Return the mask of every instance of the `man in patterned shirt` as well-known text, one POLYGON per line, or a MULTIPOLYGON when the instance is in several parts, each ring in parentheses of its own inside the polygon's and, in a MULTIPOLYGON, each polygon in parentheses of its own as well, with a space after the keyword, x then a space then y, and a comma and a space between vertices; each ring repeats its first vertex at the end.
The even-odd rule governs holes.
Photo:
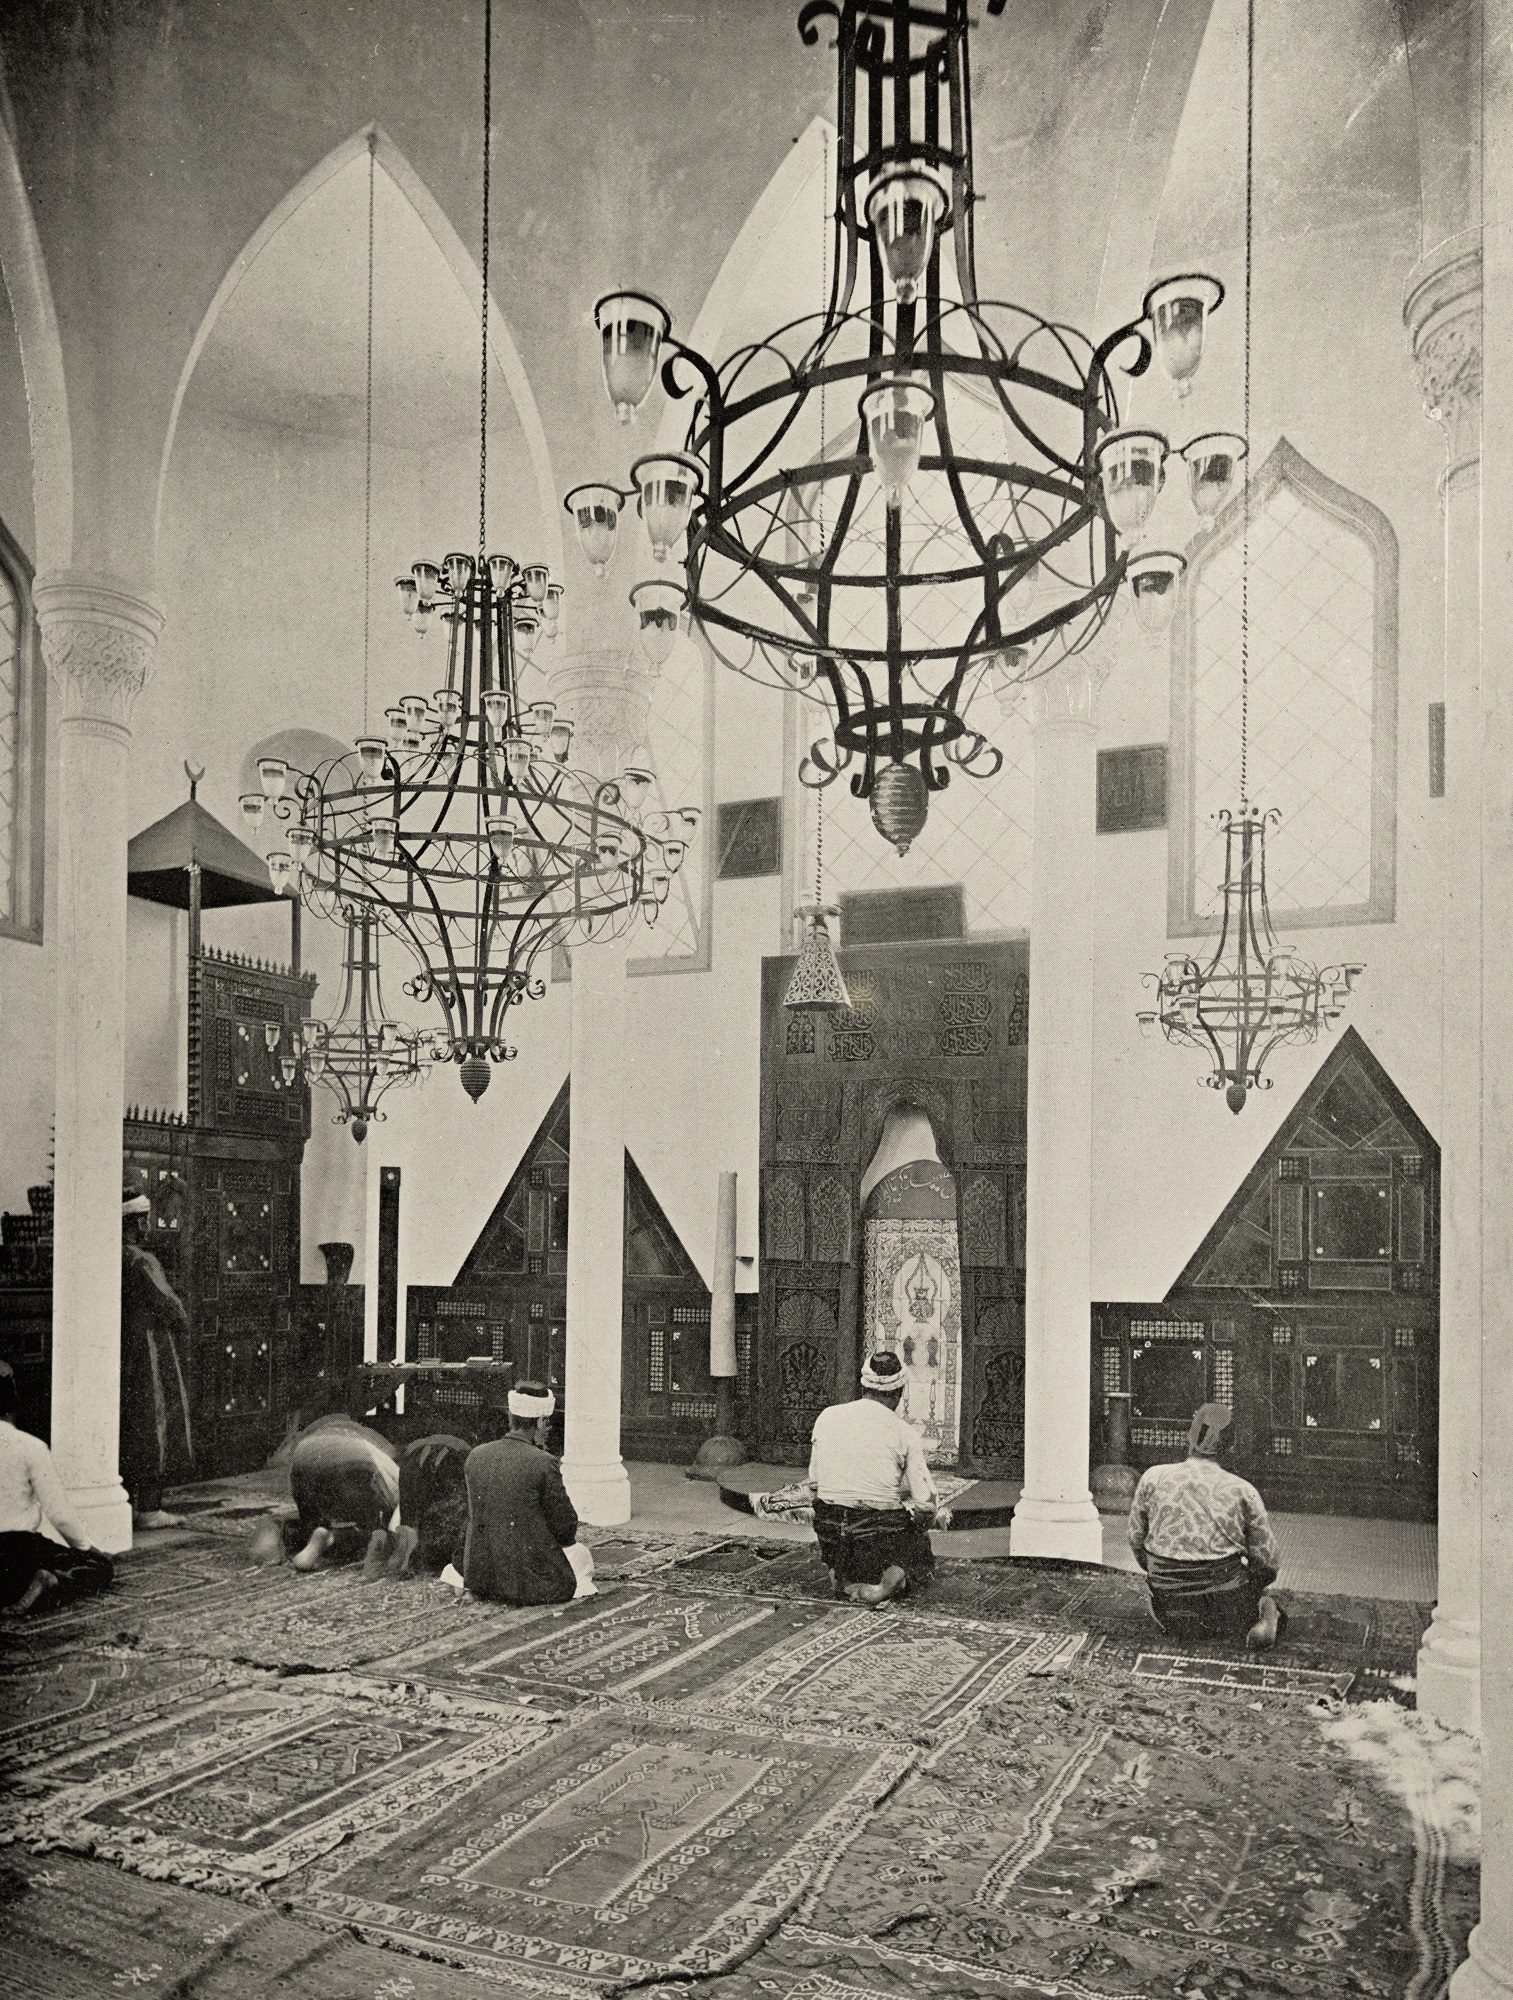
POLYGON ((1175 1637, 1234 1638, 1257 1650, 1272 1647, 1286 1619, 1269 1590, 1279 1570, 1279 1549, 1257 1489, 1219 1463, 1224 1437, 1233 1418, 1229 1406, 1206 1402, 1193 1416, 1186 1460, 1150 1466, 1139 1480, 1129 1516, 1129 1545, 1148 1581, 1152 1611, 1160 1627, 1175 1637))

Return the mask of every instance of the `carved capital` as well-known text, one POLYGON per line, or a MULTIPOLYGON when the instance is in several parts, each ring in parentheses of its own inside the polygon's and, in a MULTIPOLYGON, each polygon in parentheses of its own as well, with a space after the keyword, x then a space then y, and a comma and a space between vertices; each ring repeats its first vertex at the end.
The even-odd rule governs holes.
POLYGON ((41 574, 34 583, 33 594, 44 659, 65 720, 99 724, 124 731, 134 702, 146 681, 164 621, 161 609, 109 578, 84 572, 64 571, 41 574))
POLYGON ((1442 425, 1447 442, 1447 482, 1480 459, 1482 388, 1482 261, 1480 248, 1463 249, 1414 280, 1405 299, 1404 314, 1427 416, 1442 425))
POLYGON ((655 673, 627 648, 609 648, 577 653, 562 662, 550 676, 551 693, 561 713, 576 724, 571 762, 606 777, 616 773, 637 750, 645 746, 649 729, 650 699, 655 673))

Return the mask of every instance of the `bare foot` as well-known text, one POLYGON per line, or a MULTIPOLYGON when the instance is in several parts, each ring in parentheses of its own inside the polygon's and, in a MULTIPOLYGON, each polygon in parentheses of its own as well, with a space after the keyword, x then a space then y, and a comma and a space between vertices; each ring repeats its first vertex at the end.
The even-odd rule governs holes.
POLYGON ((184 1518, 160 1509, 154 1509, 133 1513, 133 1526, 136 1531, 151 1532, 181 1527, 184 1525, 184 1518))
POLYGON ((331 1530, 323 1526, 318 1526, 313 1531, 306 1545, 292 1559, 292 1568, 306 1573, 314 1570, 330 1550, 335 1538, 331 1530))
POLYGON ((46 1569, 39 1569, 33 1576, 23 1594, 9 1609, 14 1613, 24 1613, 32 1609, 45 1594, 57 1588, 58 1580, 56 1574, 46 1569))
POLYGON ((266 1517, 254 1527, 250 1543, 248 1559, 250 1563, 260 1566, 274 1565, 282 1562, 284 1555, 284 1545, 281 1527, 277 1521, 266 1517))
POLYGON ((363 1560, 362 1573, 365 1580, 373 1580, 385 1572, 391 1560, 393 1552, 393 1537, 388 1530, 379 1528, 372 1531, 363 1560))
POLYGON ((388 1573, 395 1577, 410 1575, 414 1555, 418 1545, 418 1532, 414 1527, 402 1523, 392 1534, 392 1546, 388 1560, 388 1573))
POLYGON ((890 1600, 904 1589, 907 1583, 907 1573, 897 1565, 890 1565, 876 1585, 853 1585, 848 1587, 848 1595, 856 1602, 875 1608, 890 1600))
POLYGON ((1276 1642, 1281 1614, 1275 1600, 1268 1594, 1263 1594, 1258 1601, 1258 1617, 1247 1633, 1246 1644, 1249 1650, 1269 1650, 1276 1642))

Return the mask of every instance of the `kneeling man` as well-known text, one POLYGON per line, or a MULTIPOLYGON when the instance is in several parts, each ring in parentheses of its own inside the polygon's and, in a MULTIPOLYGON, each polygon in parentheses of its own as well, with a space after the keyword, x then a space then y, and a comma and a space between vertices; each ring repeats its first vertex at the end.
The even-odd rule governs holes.
POLYGON ((543 1386, 525 1381, 508 1392, 509 1430, 505 1437, 473 1448, 465 1463, 468 1520, 462 1581, 475 1597, 519 1606, 552 1604, 594 1594, 592 1553, 576 1541, 579 1520, 565 1490, 558 1462, 543 1449, 547 1425, 556 1408, 555 1394, 543 1386))
POLYGON ((1207 1402, 1195 1413, 1190 1427, 1188 1456, 1181 1462, 1151 1465, 1140 1478, 1131 1507, 1128 1533, 1131 1550, 1147 1577, 1153 1615, 1172 1637, 1229 1638, 1261 1650, 1272 1646, 1286 1618, 1268 1591, 1279 1570, 1279 1552, 1264 1503, 1254 1487, 1219 1463, 1224 1439, 1233 1417, 1229 1406, 1207 1402))
POLYGON ((860 1374, 860 1397, 822 1410, 813 1427, 809 1482, 815 1496, 814 1525, 822 1556, 833 1577, 836 1595, 874 1606, 930 1579, 935 1564, 928 1529, 949 1524, 950 1514, 940 1506, 919 1434, 897 1414, 908 1381, 898 1355, 882 1350, 867 1359, 860 1374))

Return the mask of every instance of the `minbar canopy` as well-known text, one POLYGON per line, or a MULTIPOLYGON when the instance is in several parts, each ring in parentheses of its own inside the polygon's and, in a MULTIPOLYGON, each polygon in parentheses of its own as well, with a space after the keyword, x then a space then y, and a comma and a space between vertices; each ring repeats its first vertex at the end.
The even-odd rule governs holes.
POLYGON ((264 860, 191 797, 130 840, 128 848, 127 893, 181 910, 190 908, 190 869, 197 863, 200 873, 200 903, 206 909, 283 900, 272 885, 264 860))

